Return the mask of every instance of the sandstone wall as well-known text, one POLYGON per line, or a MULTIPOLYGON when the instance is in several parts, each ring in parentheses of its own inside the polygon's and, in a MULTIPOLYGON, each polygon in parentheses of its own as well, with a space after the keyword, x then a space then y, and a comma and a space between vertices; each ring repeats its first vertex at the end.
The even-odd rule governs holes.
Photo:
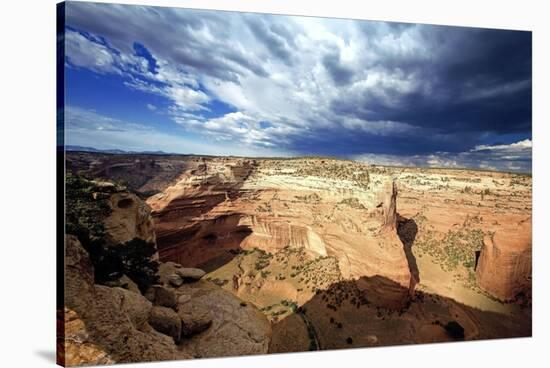
POLYGON ((484 245, 479 258, 476 273, 479 286, 486 291, 501 300, 505 301, 514 299, 520 292, 525 292, 530 288, 531 282, 532 260, 532 243, 531 222, 526 222, 515 228, 496 232, 493 236, 486 236, 484 240, 484 245))

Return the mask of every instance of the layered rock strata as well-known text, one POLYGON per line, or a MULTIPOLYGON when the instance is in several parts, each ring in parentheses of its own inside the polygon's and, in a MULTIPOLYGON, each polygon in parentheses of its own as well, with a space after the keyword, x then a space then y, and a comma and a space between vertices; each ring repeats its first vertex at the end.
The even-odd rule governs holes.
POLYGON ((486 236, 484 239, 484 244, 480 254, 476 270, 476 274, 479 286, 490 294, 503 301, 508 301, 513 299, 522 293, 529 292, 531 285, 532 263, 532 237, 530 221, 527 221, 512 229, 496 231, 493 236, 486 236))

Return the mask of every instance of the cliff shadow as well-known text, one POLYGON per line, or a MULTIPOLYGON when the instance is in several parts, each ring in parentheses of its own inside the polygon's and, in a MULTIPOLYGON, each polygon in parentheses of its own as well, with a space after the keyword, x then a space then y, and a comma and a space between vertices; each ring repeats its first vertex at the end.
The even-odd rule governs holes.
POLYGON ((420 274, 416 260, 416 259, 412 251, 412 248, 418 232, 418 227, 414 219, 410 218, 406 218, 397 213, 397 232, 400 239, 403 244, 404 249, 409 266, 411 274, 417 283, 421 282, 420 281, 420 274))
MULTIPOLYGON (((191 188, 189 194, 173 200, 159 212, 153 212, 160 260, 164 262, 171 261, 179 263, 186 267, 197 267, 210 272, 230 262, 241 250, 240 243, 253 232, 249 226, 242 224, 241 219, 245 215, 237 211, 214 215, 208 214, 219 205, 227 201, 236 201, 248 192, 242 189, 243 185, 256 168, 255 162, 246 161, 239 165, 230 168, 235 181, 228 182, 218 176, 213 176, 191 188)), ((205 174, 208 170, 206 162, 195 175, 205 174)))
POLYGON ((311 299, 300 306, 295 306, 293 311, 282 319, 273 319, 273 333, 269 348, 270 353, 291 352, 429 343, 501 338, 528 337, 532 334, 531 316, 529 310, 519 315, 507 315, 478 309, 439 295, 416 291, 412 297, 407 297, 408 289, 383 276, 365 277, 354 280, 346 280, 333 284, 325 290, 316 292, 311 299))
POLYGON ((190 168, 192 157, 162 154, 114 154, 95 152, 66 151, 66 169, 74 175, 80 175, 92 180, 99 179, 123 184, 130 190, 143 199, 160 192, 177 180, 178 176, 190 168))

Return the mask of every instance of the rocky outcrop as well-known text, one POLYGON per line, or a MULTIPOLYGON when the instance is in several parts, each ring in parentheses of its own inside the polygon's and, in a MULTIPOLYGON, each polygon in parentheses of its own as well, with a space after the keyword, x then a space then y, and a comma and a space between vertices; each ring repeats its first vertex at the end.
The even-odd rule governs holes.
POLYGON ((112 213, 103 221, 106 233, 106 238, 108 245, 114 245, 124 243, 136 238, 141 239, 149 243, 155 243, 155 239, 154 224, 152 220, 149 206, 137 196, 125 190, 121 190, 109 196, 108 201, 112 213))
POLYGON ((191 356, 178 350, 172 338, 156 331, 147 323, 152 304, 140 294, 117 287, 113 288, 94 284, 93 267, 86 252, 75 237, 67 235, 66 244, 65 298, 65 363, 69 366, 85 364, 98 364, 149 361, 189 358, 191 356))
POLYGON ((211 314, 208 310, 195 307, 190 303, 185 303, 180 305, 178 310, 178 314, 181 319, 182 329, 182 337, 189 337, 197 334, 202 332, 206 330, 211 326, 212 322, 212 318, 211 314))
POLYGON ((387 181, 385 184, 383 189, 380 193, 380 198, 383 210, 383 224, 381 230, 384 231, 390 231, 395 232, 397 228, 397 214, 396 210, 397 188, 395 181, 387 181))
POLYGON ((149 322, 152 327, 156 330, 164 334, 172 337, 176 343, 180 340, 181 336, 182 322, 180 316, 172 309, 160 306, 156 306, 152 308, 149 318, 149 322))
POLYGON ((177 299, 176 295, 173 290, 172 290, 160 285, 154 285, 146 291, 145 296, 149 301, 156 305, 169 308, 175 308, 177 305, 177 299))
POLYGON ((481 288, 500 300, 505 301, 514 299, 518 294, 527 292, 531 284, 532 260, 532 241, 531 224, 529 220, 516 227, 505 230, 498 231, 492 236, 486 236, 484 240, 484 245, 480 254, 476 271, 478 283, 481 288))
POLYGON ((411 274, 409 264, 405 253, 404 246, 397 233, 397 187, 395 181, 389 180, 383 184, 378 194, 379 202, 374 213, 379 222, 379 230, 371 234, 373 237, 368 252, 365 256, 362 267, 365 272, 357 280, 357 285, 366 295, 369 301, 378 306, 393 309, 399 309, 405 306, 413 293, 416 281, 411 274))
POLYGON ((115 362, 106 349, 99 345, 94 343, 87 330, 86 325, 76 312, 68 308, 64 308, 64 336, 61 347, 62 351, 57 352, 63 354, 58 363, 65 366, 94 365, 109 364, 114 364, 115 362))
MULTIPOLYGON (((241 300, 209 283, 200 281, 184 284, 179 288, 173 289, 166 285, 155 285, 146 294, 152 301, 137 292, 118 287, 111 287, 94 284, 94 270, 87 253, 74 236, 66 236, 66 254, 64 332, 61 343, 64 354, 64 362, 68 366, 181 359, 206 356, 257 354, 266 353, 271 331, 267 318, 253 306, 241 307, 241 300)), ((175 269, 187 272, 179 265, 173 264, 163 268, 166 281, 166 273, 175 269)), ((191 275, 197 277, 200 270, 192 270, 191 275)))
POLYGON ((183 338, 180 344, 182 350, 196 357, 213 357, 258 354, 267 354, 271 333, 271 326, 265 315, 252 305, 243 302, 232 294, 208 282, 202 280, 195 283, 185 284, 177 290, 181 300, 189 300, 179 306, 179 313, 182 318, 183 334, 193 334, 191 338, 183 338))
MULTIPOLYGON (((381 276, 396 282, 400 287, 395 290, 381 290, 372 300, 379 300, 381 306, 399 308, 405 305, 415 286, 404 249, 397 233, 397 185, 392 179, 370 187, 352 182, 330 180, 321 168, 316 176, 302 177, 296 174, 274 175, 270 168, 271 162, 258 162, 252 175, 239 175, 219 174, 239 166, 235 163, 228 163, 220 159, 209 162, 208 168, 196 173, 187 173, 181 176, 180 181, 147 201, 153 210, 161 260, 177 262, 186 267, 198 267, 210 272, 231 261, 240 251, 258 248, 273 254, 284 248, 303 249, 311 260, 324 257, 336 257, 343 278, 356 279, 366 276, 381 276), (403 289, 410 291, 403 294, 403 289)), ((310 163, 296 161, 297 172, 310 163)), ((173 277, 172 285, 179 286, 178 277, 173 277)))

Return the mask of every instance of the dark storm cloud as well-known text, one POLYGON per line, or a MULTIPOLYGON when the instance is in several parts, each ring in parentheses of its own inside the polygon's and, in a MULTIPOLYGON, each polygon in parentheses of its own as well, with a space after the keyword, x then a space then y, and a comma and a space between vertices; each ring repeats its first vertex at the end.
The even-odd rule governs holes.
POLYGON ((268 147, 292 154, 322 154, 369 157, 373 154, 392 159, 417 156, 417 162, 438 159, 477 167, 474 162, 481 163, 483 155, 491 156, 491 162, 483 160, 485 166, 523 170, 530 165, 530 146, 523 147, 520 157, 495 154, 505 149, 484 152, 475 148, 485 145, 504 146, 531 140, 531 32, 525 32, 381 22, 282 16, 93 3, 67 3, 67 65, 76 68, 86 68, 102 75, 116 74, 123 77, 128 87, 167 98, 169 107, 164 113, 185 130, 201 135, 216 144, 221 140, 250 148, 268 147), (220 111, 214 106, 228 106, 220 111))
POLYGON ((160 55, 170 61, 181 66, 222 79, 236 81, 240 74, 250 72, 264 77, 268 75, 259 61, 255 62, 239 48, 227 42, 232 28, 223 13, 203 11, 190 12, 175 8, 159 8, 147 6, 129 6, 114 4, 80 3, 69 3, 67 7, 67 24, 78 29, 83 29, 107 39, 115 48, 124 52, 130 52, 135 41, 139 41, 155 54, 160 55))
POLYGON ((377 68, 390 73, 399 70, 401 80, 410 78, 418 83, 419 87, 411 91, 402 91, 396 88, 386 87, 384 95, 371 88, 351 96, 343 96, 332 101, 332 108, 336 113, 368 120, 385 119, 399 121, 442 133, 475 132, 491 132, 498 133, 529 132, 531 123, 531 34, 527 32, 428 26, 419 25, 417 34, 424 48, 413 54, 387 54, 380 52, 380 59, 376 61, 377 68))

